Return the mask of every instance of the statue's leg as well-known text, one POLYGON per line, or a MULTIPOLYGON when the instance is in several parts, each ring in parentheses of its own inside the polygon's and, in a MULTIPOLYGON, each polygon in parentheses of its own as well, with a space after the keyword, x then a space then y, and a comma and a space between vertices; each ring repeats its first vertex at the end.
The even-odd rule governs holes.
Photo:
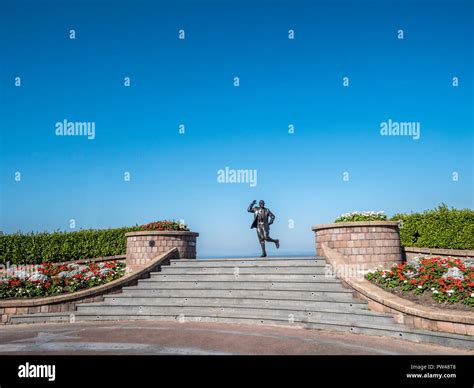
POLYGON ((279 249, 279 244, 280 246, 279 241, 279 239, 275 239, 274 242, 275 244, 277 249, 279 249))
POLYGON ((266 237, 264 228, 263 228, 259 225, 257 228, 257 230, 258 236, 262 251, 261 257, 265 257, 267 256, 266 253, 265 243, 266 237))
POLYGON ((267 241, 272 242, 276 245, 277 250, 279 247, 279 239, 273 239, 269 237, 265 240, 267 241))
POLYGON ((272 239, 269 234, 269 230, 267 230, 266 233, 266 241, 267 241, 275 243, 277 250, 279 247, 279 239, 272 239))

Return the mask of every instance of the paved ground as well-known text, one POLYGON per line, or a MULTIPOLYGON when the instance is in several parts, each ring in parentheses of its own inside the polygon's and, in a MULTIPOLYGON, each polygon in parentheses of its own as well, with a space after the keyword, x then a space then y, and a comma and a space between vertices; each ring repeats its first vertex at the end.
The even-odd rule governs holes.
POLYGON ((415 343, 402 340, 351 334, 341 334, 322 331, 270 326, 258 326, 230 324, 160 322, 129 322, 96 322, 65 324, 43 324, 6 326, 0 327, 0 354, 125 354, 129 355, 138 354, 156 355, 161 354, 181 354, 185 355, 206 354, 282 355, 345 355, 368 354, 378 355, 451 354, 465 354, 474 355, 474 351, 470 351, 426 344, 415 343))

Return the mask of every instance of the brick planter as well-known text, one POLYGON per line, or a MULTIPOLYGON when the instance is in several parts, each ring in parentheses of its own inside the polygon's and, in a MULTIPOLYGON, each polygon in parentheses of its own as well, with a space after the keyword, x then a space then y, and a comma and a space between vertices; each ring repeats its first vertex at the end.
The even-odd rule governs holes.
POLYGON ((199 235, 198 233, 186 231, 140 231, 126 233, 127 240, 126 257, 126 266, 135 269, 140 268, 144 266, 156 256, 176 247, 179 253, 179 258, 192 259, 196 259, 196 240, 199 235))
POLYGON ((377 265, 385 265, 403 261, 399 234, 398 221, 360 221, 358 222, 342 222, 338 223, 317 225, 311 228, 315 232, 316 244, 316 255, 325 256, 320 246, 324 243, 330 248, 334 249, 346 256, 350 263, 377 265))

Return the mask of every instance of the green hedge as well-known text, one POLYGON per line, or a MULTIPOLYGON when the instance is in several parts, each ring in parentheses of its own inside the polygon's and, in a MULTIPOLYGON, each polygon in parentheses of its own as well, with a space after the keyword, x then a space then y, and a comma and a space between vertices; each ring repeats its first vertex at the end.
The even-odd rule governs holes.
POLYGON ((126 243, 125 232, 140 230, 140 226, 100 230, 82 230, 75 232, 33 233, 27 234, 19 233, 0 236, 0 263, 21 264, 37 264, 47 260, 53 262, 58 262, 108 256, 125 254, 126 250, 126 243))
POLYGON ((438 208, 421 213, 401 214, 397 214, 392 217, 392 220, 403 220, 403 225, 400 231, 401 245, 408 246, 434 248, 459 249, 474 249, 474 211, 469 209, 449 209, 447 205, 441 204, 438 208))

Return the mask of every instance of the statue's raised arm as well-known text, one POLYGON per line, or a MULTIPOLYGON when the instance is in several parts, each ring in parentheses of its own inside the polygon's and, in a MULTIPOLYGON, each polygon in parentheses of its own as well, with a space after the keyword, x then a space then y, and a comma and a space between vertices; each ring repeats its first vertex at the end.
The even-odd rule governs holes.
POLYGON ((256 204, 256 200, 253 200, 251 204, 249 206, 247 210, 248 210, 248 212, 254 213, 255 211, 254 205, 256 204))

